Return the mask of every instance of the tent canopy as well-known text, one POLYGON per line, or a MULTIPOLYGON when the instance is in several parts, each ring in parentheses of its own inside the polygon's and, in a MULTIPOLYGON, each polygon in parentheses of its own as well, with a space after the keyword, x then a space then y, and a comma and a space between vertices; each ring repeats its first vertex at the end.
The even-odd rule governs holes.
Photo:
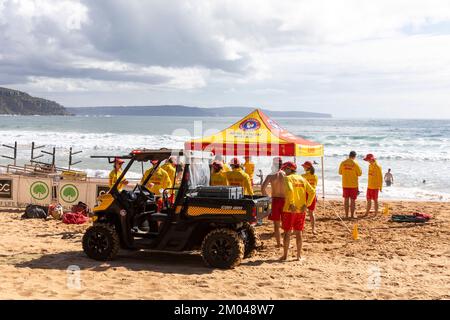
POLYGON ((290 156, 323 157, 323 145, 294 135, 283 128, 267 116, 261 110, 257 109, 226 129, 210 136, 192 140, 185 143, 185 150, 208 151, 217 154, 228 156, 290 156))

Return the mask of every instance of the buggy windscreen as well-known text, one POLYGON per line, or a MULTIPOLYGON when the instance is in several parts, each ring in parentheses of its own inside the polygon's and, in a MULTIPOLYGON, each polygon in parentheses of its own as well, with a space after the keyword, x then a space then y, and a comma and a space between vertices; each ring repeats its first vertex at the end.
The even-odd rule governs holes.
POLYGON ((210 172, 209 159, 205 158, 192 158, 189 168, 190 172, 189 189, 194 189, 201 186, 209 186, 210 180, 210 172))

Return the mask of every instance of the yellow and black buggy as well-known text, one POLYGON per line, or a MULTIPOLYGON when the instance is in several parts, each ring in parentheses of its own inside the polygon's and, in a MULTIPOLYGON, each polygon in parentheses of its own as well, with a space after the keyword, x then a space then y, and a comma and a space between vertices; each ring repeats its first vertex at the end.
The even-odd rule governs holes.
MULTIPOLYGON (((84 252, 92 259, 104 261, 114 259, 120 249, 136 250, 145 249, 177 252, 199 250, 206 265, 216 268, 233 268, 241 263, 242 259, 252 256, 257 249, 258 237, 252 223, 269 215, 270 199, 262 196, 243 197, 241 187, 209 187, 209 159, 198 159, 183 154, 182 150, 160 150, 136 150, 121 158, 129 161, 118 180, 106 194, 99 196, 97 205, 93 210, 93 226, 87 229, 82 240, 84 252), (162 191, 162 198, 157 197, 145 186, 162 161, 172 156, 184 157, 185 165, 177 165, 174 187, 162 191), (142 184, 137 184, 133 191, 118 191, 119 182, 136 161, 141 162, 151 161, 155 163, 150 174, 142 184), (164 204, 158 207, 158 201, 164 204)), ((114 157, 105 156, 112 162, 114 157)))

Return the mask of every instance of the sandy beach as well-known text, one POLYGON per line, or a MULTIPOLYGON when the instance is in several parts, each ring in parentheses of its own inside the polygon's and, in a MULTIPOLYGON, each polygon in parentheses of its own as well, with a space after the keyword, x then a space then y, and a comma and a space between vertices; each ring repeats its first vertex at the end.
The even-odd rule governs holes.
MULTIPOLYGON (((178 254, 147 252, 121 252, 117 260, 106 264, 88 259, 81 250, 81 238, 88 224, 80 226, 66 225, 56 220, 21 220, 19 211, 3 210, 0 215, 0 299, 7 299, 450 299, 450 203, 414 202, 391 202, 392 213, 408 213, 419 211, 432 214, 434 218, 424 225, 388 222, 388 217, 381 215, 374 219, 362 219, 358 221, 360 239, 355 241, 333 212, 343 210, 340 201, 330 200, 318 209, 318 236, 312 236, 308 223, 305 232, 304 261, 298 262, 293 260, 283 263, 276 261, 281 253, 271 238, 272 227, 268 221, 258 228, 264 247, 255 257, 243 261, 242 265, 233 270, 215 270, 206 268, 197 252, 178 254), (79 282, 66 270, 71 264, 80 267, 79 282)), ((364 203, 360 203, 357 211, 362 213, 364 203)), ((346 221, 351 229, 354 222, 346 221)))

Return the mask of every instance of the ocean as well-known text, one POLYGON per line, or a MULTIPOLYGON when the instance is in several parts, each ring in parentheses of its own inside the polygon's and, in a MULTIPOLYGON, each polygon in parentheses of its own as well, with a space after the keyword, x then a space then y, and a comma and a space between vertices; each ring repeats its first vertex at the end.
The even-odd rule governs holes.
MULTIPOLYGON (((340 196, 340 178, 337 173, 339 164, 352 149, 358 153, 358 160, 363 170, 360 189, 364 191, 367 183, 367 164, 361 158, 367 153, 375 153, 384 172, 391 167, 395 182, 393 186, 383 190, 382 197, 389 199, 410 199, 440 201, 450 201, 450 120, 319 119, 289 118, 274 118, 279 124, 295 134, 324 144, 325 154, 325 191, 328 196, 340 196)), ((31 142, 45 146, 44 151, 56 147, 56 164, 60 167, 67 167, 70 147, 75 151, 83 151, 74 157, 74 161, 82 161, 73 168, 87 171, 89 176, 106 177, 111 167, 106 160, 90 159, 90 155, 117 155, 126 154, 136 148, 182 148, 184 142, 193 137, 204 135, 226 128, 240 118, 218 118, 110 116, 75 116, 71 117, 55 116, 0 116, 0 144, 11 144, 18 141, 18 165, 29 163, 31 142)), ((270 158, 254 158, 257 168, 266 173, 270 170, 270 158)), ((129 178, 140 178, 141 166, 135 166, 130 173, 129 178)), ((0 146, 0 155, 12 155, 11 150, 0 146)), ((0 158, 0 164, 12 163, 7 158, 0 158)), ((44 156, 38 160, 48 161, 50 157, 44 156)), ((316 168, 320 179, 320 165, 316 168)), ((321 159, 311 159, 319 163, 321 159)), ((298 158, 298 162, 306 160, 298 158)))

